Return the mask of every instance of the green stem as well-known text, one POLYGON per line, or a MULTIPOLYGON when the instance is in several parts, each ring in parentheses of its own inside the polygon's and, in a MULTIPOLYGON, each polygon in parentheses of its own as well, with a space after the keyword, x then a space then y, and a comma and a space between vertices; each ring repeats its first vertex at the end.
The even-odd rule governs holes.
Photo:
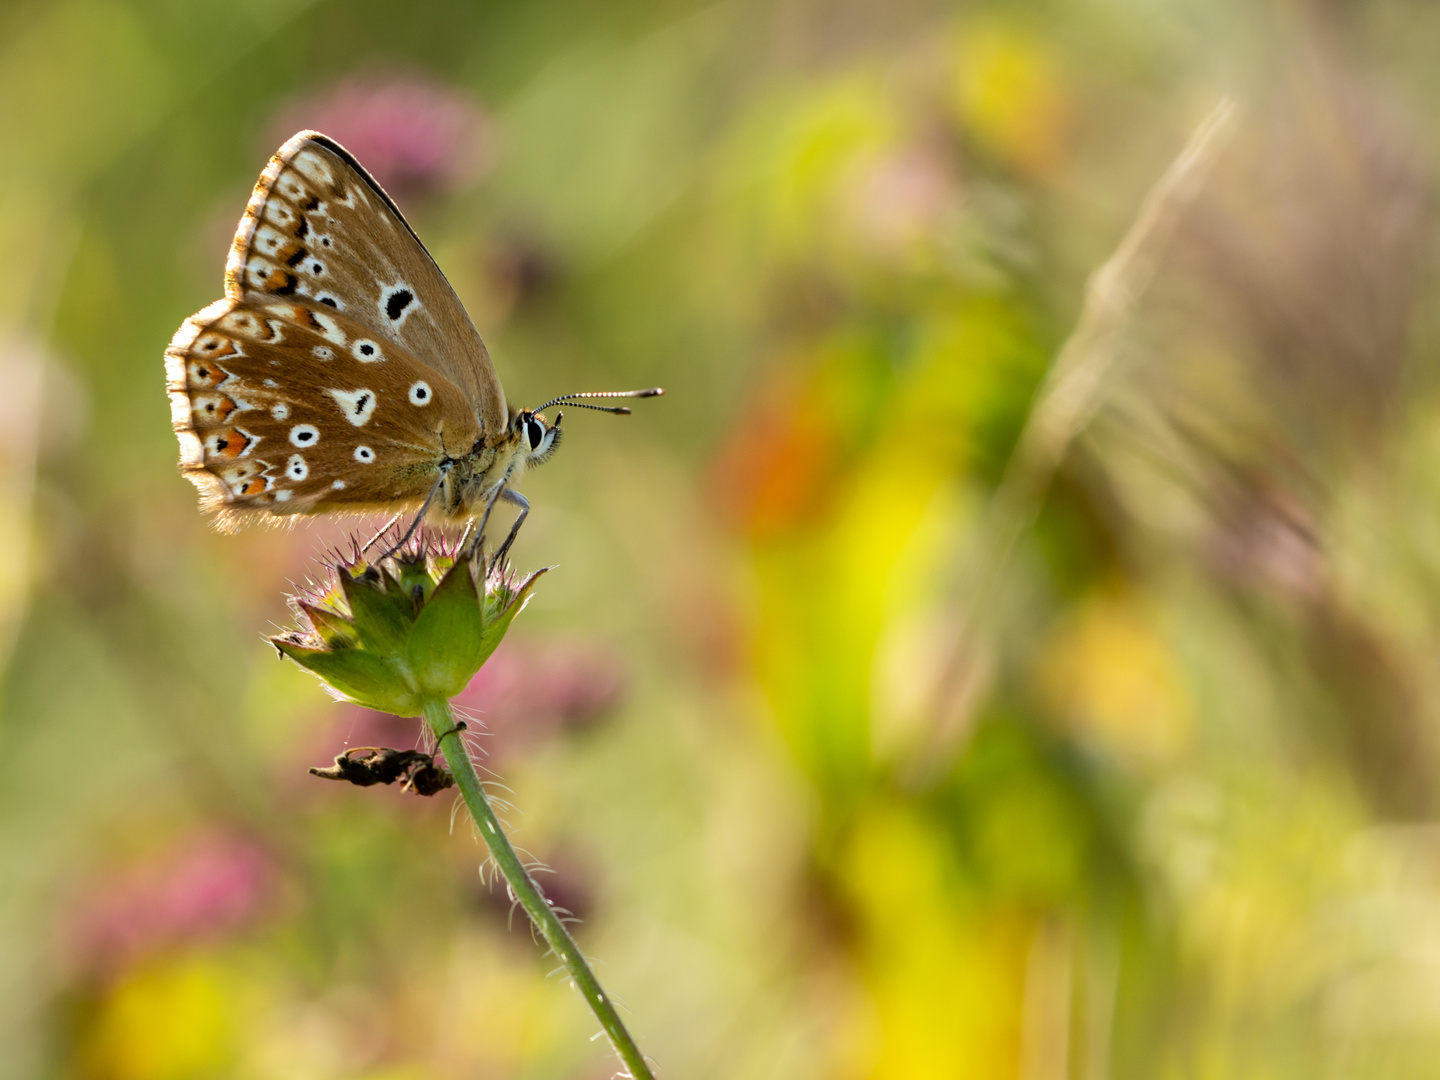
POLYGON ((460 737, 448 701, 433 698, 424 704, 424 717, 445 754, 446 761, 495 862, 515 896, 554 953, 562 960, 570 975, 604 1029, 612 1045, 634 1080, 654 1080, 648 1064, 574 941, 519 858, 503 830, 460 737))

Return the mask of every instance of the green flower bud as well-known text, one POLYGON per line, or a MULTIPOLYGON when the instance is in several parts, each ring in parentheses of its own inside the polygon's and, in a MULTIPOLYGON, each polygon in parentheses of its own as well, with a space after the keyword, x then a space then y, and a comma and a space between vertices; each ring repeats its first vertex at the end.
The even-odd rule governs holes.
POLYGON ((292 599, 300 629, 270 639, 280 652, 317 676, 336 694, 370 708, 402 716, 420 715, 425 701, 452 698, 466 686, 497 647, 543 570, 518 581, 505 567, 486 575, 483 558, 422 543, 418 550, 384 557, 373 565, 360 560, 332 564, 334 585, 292 599))

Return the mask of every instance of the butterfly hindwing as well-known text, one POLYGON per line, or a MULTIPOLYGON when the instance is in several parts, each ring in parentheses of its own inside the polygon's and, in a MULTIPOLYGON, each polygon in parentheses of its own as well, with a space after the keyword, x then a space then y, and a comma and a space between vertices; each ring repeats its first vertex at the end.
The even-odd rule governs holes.
POLYGON ((307 298, 248 293, 213 304, 183 324, 165 354, 173 423, 181 443, 181 470, 199 489, 205 506, 233 520, 250 512, 285 514, 417 507, 433 487, 442 461, 470 451, 481 431, 465 394, 444 374, 346 314, 307 298))
POLYGON ((451 286, 389 196, 345 149, 324 135, 308 131, 295 135, 278 151, 260 177, 234 240, 226 272, 227 295, 236 300, 249 291, 308 298, 369 326, 375 334, 411 353, 448 377, 465 394, 483 429, 493 438, 504 432, 509 418, 503 391, 483 342, 451 286))

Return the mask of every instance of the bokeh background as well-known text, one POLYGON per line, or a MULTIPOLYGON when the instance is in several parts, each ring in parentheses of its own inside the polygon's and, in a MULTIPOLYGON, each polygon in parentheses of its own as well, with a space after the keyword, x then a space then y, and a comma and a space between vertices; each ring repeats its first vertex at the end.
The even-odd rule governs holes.
POLYGON ((0 21, 0 1077, 96 1080, 602 1078, 615 1068, 592 1019, 478 872, 484 854, 448 799, 342 788, 305 774, 349 745, 413 745, 417 726, 339 705, 262 641, 289 621, 283 596, 362 522, 213 533, 176 470, 160 354, 180 320, 219 296, 228 240, 266 157, 297 128, 315 125, 349 146, 395 195, 469 307, 516 403, 573 390, 664 384, 669 394, 624 420, 573 412, 562 452, 524 483, 535 509, 515 551, 521 567, 556 566, 464 703, 483 712, 517 843, 553 868, 547 887, 583 919, 578 935, 665 1077, 828 1080, 1433 1077, 1440 1066, 1440 341, 1432 264, 1440 9, 1422 0, 1047 0, 1041 3, 837 0, 447 2, 7 0, 0 21), (1142 213, 1146 197, 1224 98, 1235 108, 1142 213))

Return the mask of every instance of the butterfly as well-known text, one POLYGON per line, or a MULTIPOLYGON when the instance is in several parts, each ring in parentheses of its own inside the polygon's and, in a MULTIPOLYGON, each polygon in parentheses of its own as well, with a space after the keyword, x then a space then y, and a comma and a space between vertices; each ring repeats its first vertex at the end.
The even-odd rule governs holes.
POLYGON ((272 157, 255 187, 232 243, 225 271, 225 296, 184 321, 165 352, 167 384, 182 473, 199 489, 201 504, 227 530, 254 519, 320 514, 416 511, 408 537, 423 519, 469 521, 502 497, 520 510, 496 561, 503 559, 530 505, 512 486, 526 468, 543 463, 559 445, 561 413, 551 425, 540 413, 561 402, 612 413, 629 413, 628 408, 580 403, 579 398, 656 396, 662 389, 562 395, 533 410, 510 407, 483 341, 443 273, 391 198, 348 151, 322 133, 302 130, 272 157))

